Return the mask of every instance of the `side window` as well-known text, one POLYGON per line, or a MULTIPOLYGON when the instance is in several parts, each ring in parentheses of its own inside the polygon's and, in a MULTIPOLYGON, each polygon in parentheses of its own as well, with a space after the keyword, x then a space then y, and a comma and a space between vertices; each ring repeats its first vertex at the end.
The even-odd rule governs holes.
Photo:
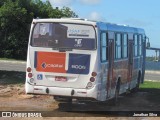
POLYGON ((134 35, 134 56, 138 56, 138 36, 136 35, 134 35))
POLYGON ((101 60, 102 62, 106 62, 108 59, 108 52, 107 54, 108 51, 107 50, 108 46, 107 33, 103 32, 102 34, 101 32, 101 60))
POLYGON ((142 35, 139 35, 139 54, 141 57, 142 53, 142 35))
POLYGON ((123 45, 123 58, 127 58, 128 56, 128 38, 127 34, 123 34, 123 43, 122 41, 123 45))
POLYGON ((115 58, 118 59, 122 58, 122 41, 121 34, 117 33, 119 34, 116 34, 115 45, 115 58))

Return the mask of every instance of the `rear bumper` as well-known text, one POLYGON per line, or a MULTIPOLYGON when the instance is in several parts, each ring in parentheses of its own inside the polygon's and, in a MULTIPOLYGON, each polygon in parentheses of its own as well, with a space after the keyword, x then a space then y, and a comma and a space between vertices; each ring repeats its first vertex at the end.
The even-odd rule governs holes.
POLYGON ((96 91, 98 91, 97 87, 99 86, 95 86, 91 89, 82 89, 66 88, 55 87, 41 86, 37 86, 31 85, 28 83, 26 83, 25 88, 27 94, 41 94, 46 95, 44 94, 48 95, 59 96, 76 97, 80 97, 82 98, 84 97, 97 99, 98 92, 96 91))

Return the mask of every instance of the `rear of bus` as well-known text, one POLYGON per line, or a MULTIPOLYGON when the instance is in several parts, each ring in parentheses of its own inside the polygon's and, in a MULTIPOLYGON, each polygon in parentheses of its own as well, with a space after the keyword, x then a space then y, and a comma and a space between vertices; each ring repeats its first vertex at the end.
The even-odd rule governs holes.
POLYGON ((93 24, 89 24, 89 22, 78 20, 49 19, 34 19, 31 26, 30 38, 28 46, 27 64, 26 79, 25 89, 27 94, 47 94, 60 97, 69 97, 88 98, 92 98, 97 99, 97 85, 95 84, 95 80, 97 76, 95 63, 96 63, 97 50, 96 29, 93 24))

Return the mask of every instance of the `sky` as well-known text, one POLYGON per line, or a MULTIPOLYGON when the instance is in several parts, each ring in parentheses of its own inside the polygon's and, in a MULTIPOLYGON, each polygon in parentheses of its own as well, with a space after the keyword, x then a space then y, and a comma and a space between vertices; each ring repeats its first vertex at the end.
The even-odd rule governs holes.
MULTIPOLYGON (((155 47, 160 48, 160 0, 49 0, 53 7, 60 7, 60 8, 64 6, 70 7, 79 17, 79 18, 83 18, 108 22, 117 24, 121 24, 130 25, 128 26, 143 28, 145 31, 150 40, 151 47, 155 47)), ((155 52, 151 52, 147 51, 147 55, 150 56, 155 55, 155 52)), ((45 1, 47 0, 43 0, 41 1, 45 1)))

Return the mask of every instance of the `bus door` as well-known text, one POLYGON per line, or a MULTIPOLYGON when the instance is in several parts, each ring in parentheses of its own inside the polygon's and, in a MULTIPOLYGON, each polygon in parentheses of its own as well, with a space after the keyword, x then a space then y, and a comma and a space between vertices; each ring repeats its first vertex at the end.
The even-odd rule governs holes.
POLYGON ((111 85, 113 78, 113 71, 114 57, 114 33, 113 32, 109 32, 108 35, 108 40, 109 38, 108 43, 108 72, 107 87, 107 97, 110 97, 111 93, 111 85))
POLYGON ((128 86, 130 89, 130 86, 132 78, 133 64, 133 48, 134 44, 133 40, 129 40, 128 43, 128 80, 129 86, 128 86))

